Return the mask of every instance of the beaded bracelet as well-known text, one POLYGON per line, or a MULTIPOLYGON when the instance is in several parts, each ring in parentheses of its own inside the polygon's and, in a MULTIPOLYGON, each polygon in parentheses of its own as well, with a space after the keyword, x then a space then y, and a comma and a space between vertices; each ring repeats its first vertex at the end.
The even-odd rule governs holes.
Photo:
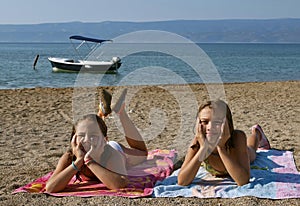
POLYGON ((81 170, 79 169, 78 168, 75 164, 74 161, 72 161, 72 165, 73 169, 74 169, 79 172, 81 170))

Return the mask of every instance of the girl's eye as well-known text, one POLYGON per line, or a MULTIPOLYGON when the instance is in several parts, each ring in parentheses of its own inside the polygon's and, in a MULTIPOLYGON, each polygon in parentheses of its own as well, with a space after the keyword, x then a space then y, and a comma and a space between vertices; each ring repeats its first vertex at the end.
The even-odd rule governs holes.
MULTIPOLYGON (((216 121, 212 121, 211 124, 215 126, 220 126, 224 123, 223 122, 222 120, 218 121, 220 120, 214 120, 216 121)), ((200 119, 199 124, 204 125, 208 125, 210 121, 206 120, 201 120, 200 119)))
POLYGON ((209 121, 205 120, 201 120, 200 119, 199 124, 203 125, 207 125, 209 121))
POLYGON ((223 123, 223 121, 213 121, 212 124, 216 126, 221 126, 223 123))
POLYGON ((81 138, 85 136, 84 134, 76 134, 78 135, 76 136, 81 138))

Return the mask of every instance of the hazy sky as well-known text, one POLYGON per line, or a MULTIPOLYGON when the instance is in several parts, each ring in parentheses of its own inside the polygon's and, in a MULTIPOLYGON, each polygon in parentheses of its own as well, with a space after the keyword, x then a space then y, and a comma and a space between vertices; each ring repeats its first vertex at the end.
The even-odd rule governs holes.
POLYGON ((300 0, 1 0, 0 24, 27 24, 48 23, 76 21, 89 22, 116 21, 156 21, 167 20, 190 19, 198 20, 213 19, 258 19, 281 18, 300 18, 300 0))

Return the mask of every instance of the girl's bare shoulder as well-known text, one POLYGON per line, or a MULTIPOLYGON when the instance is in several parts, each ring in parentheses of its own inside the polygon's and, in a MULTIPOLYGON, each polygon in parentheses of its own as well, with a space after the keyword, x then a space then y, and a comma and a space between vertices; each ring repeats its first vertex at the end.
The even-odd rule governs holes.
POLYGON ((241 130, 234 130, 232 137, 233 139, 233 143, 236 145, 244 144, 245 143, 247 138, 245 132, 241 130))
POLYGON ((246 135, 244 131, 240 130, 234 130, 233 135, 235 137, 246 137, 246 135))

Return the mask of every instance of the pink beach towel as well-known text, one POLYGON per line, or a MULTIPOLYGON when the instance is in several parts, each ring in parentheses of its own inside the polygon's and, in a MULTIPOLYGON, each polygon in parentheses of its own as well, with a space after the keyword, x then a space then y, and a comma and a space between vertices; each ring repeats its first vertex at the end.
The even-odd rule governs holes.
POLYGON ((127 188, 119 189, 115 190, 111 190, 105 187, 105 185, 98 181, 91 181, 75 182, 75 175, 71 180, 67 186, 62 192, 56 193, 45 193, 45 186, 47 181, 51 176, 53 172, 50 172, 44 176, 37 179, 30 183, 15 190, 13 194, 20 192, 39 193, 44 193, 49 194, 53 196, 79 196, 83 197, 98 196, 120 196, 133 198, 140 197, 150 196, 152 194, 154 185, 157 181, 161 181, 170 175, 172 171, 173 167, 173 163, 176 157, 176 152, 173 150, 162 150, 158 149, 149 152, 147 159, 144 163, 131 168, 128 172, 129 183, 127 188))

